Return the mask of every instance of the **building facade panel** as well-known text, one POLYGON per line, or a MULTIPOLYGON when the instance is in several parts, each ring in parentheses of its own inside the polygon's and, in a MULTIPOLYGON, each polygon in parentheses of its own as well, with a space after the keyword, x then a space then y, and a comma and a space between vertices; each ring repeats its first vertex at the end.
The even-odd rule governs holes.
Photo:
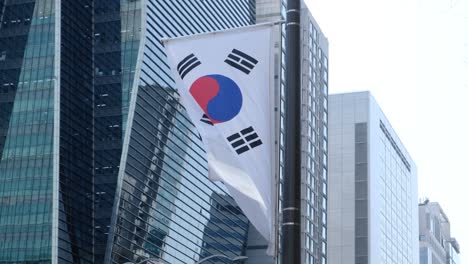
POLYGON ((59 68, 60 88, 57 94, 61 97, 55 109, 59 109, 59 122, 54 124, 59 126, 59 143, 58 172, 59 203, 58 222, 58 247, 56 259, 58 263, 94 263, 93 250, 93 170, 93 86, 92 78, 93 72, 93 47, 92 43, 93 27, 92 23, 93 11, 91 0, 76 1, 72 0, 60 0, 60 53, 59 68))
POLYGON ((125 131, 131 91, 133 85, 138 52, 140 45, 142 25, 142 0, 93 0, 94 18, 94 99, 94 211, 95 263, 103 263, 107 244, 113 205, 122 150, 123 138, 125 131))
POLYGON ((370 141, 369 150, 369 208, 371 208, 369 226, 370 238, 374 237, 375 245, 370 239, 370 263, 377 261, 384 263, 418 263, 418 218, 417 205, 418 199, 417 176, 417 167, 396 133, 373 97, 370 95, 369 106, 370 141))
MULTIPOLYGON (((303 243, 302 262, 309 264, 317 263, 326 264, 327 248, 327 238, 328 218, 327 214, 328 202, 328 41, 324 34, 307 7, 303 5, 301 17, 302 31, 302 97, 302 109, 301 113, 302 127, 302 177, 302 235, 303 243)), ((280 89, 282 93, 281 105, 284 105, 284 81, 280 89)), ((281 140, 285 129, 281 121, 281 140)), ((284 48, 284 44, 282 57, 285 57, 284 48)))
POLYGON ((417 246, 417 168, 380 108, 369 92, 360 92, 356 93, 330 95, 330 165, 329 250, 337 253, 329 255, 329 263, 337 264, 350 259, 355 263, 419 263, 419 252, 417 246))
POLYGON ((54 77, 55 19, 55 0, 18 1, 2 0, 1 4, 0 17, 0 159, 0 263, 23 263, 31 260, 37 263, 50 263, 51 258, 52 200, 53 156, 54 98, 55 81, 54 77))

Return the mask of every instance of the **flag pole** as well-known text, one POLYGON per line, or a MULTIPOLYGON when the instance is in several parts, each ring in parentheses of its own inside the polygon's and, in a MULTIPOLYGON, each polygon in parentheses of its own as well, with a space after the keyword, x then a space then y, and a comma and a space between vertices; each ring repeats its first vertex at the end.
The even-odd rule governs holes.
POLYGON ((288 0, 286 14, 286 51, 285 80, 286 84, 285 95, 285 156, 285 170, 283 194, 281 252, 281 264, 297 264, 301 263, 301 201, 301 93, 301 49, 300 26, 301 3, 300 0, 288 0))

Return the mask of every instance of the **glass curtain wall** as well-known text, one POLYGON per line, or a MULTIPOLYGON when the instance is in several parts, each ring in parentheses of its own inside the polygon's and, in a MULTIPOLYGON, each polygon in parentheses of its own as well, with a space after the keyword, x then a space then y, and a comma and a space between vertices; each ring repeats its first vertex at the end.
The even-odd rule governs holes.
POLYGON ((54 110, 54 89, 55 5, 53 0, 27 0, 23 1, 1 0, 0 6, 0 148, 0 263, 25 263, 32 261, 45 264, 51 262, 52 180, 52 165, 54 110))
POLYGON ((94 228, 95 234, 95 263, 103 263, 107 243, 113 205, 122 149, 122 140, 125 130, 127 120, 129 100, 134 79, 138 51, 140 42, 142 25, 141 8, 142 0, 94 0, 94 111, 95 115, 94 120, 94 188, 95 224, 94 228))
POLYGON ((93 32, 92 17, 93 10, 92 5, 92 0, 60 0, 60 53, 55 55, 60 57, 59 73, 60 79, 59 98, 59 130, 60 136, 58 152, 53 154, 59 155, 59 197, 57 259, 58 263, 94 263, 93 256, 93 123, 93 50, 92 36, 93 32))

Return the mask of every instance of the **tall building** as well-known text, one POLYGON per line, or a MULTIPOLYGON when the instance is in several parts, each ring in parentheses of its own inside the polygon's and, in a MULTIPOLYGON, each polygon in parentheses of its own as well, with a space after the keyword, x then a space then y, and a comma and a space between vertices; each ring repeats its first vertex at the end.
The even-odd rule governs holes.
MULTIPOLYGON (((328 150, 328 41, 306 5, 302 3, 301 17, 302 37, 302 84, 301 91, 303 100, 301 117, 302 127, 302 186, 301 223, 302 227, 301 238, 301 263, 314 263, 323 264, 327 263, 327 214, 328 188, 327 184, 328 150)), ((285 127, 284 123, 285 109, 285 52, 286 48, 285 43, 286 32, 284 24, 277 39, 276 69, 275 77, 279 98, 278 117, 278 125, 280 129, 279 138, 279 152, 280 190, 282 190, 282 184, 284 176, 284 139, 285 127)), ((285 20, 286 1, 274 0, 257 0, 257 22, 285 20)), ((248 263, 273 263, 273 259, 265 255, 266 243, 255 230, 251 229, 247 249, 248 263)), ((282 207, 281 200, 279 206, 282 207)))
POLYGON ((93 103, 92 0, 76 1, 31 0, 24 1, 2 0, 0 4, 0 77, 0 193, 0 263, 93 263, 93 103))
POLYGON ((460 264, 459 256, 460 252, 460 247, 456 239, 451 236, 450 223, 449 219, 442 209, 439 203, 435 202, 430 202, 427 200, 419 204, 419 238, 420 260, 420 264, 460 264))
POLYGON ((329 96, 329 184, 328 245, 329 249, 328 264, 354 263, 359 264, 419 264, 418 240, 417 181, 417 169, 415 164, 386 117, 375 100, 369 92, 344 93, 329 96))
MULTIPOLYGON (((228 1, 104 0, 0 0, 0 263, 94 263, 136 261, 146 257, 159 257, 173 263, 193 263, 203 254, 220 251, 203 247, 203 241, 217 230, 213 219, 219 215, 220 220, 233 200, 226 199, 225 187, 208 181, 204 153, 200 141, 178 100, 159 39, 255 24, 255 4, 253 0, 228 1), (212 201, 215 193, 219 203, 225 205, 213 217, 212 201)), ((240 225, 232 229, 237 244, 243 243, 241 234, 246 232, 246 221, 244 217, 232 212, 228 214, 240 225)), ((212 237, 227 255, 238 255, 240 251, 229 247, 231 240, 222 242, 222 235, 212 237)))

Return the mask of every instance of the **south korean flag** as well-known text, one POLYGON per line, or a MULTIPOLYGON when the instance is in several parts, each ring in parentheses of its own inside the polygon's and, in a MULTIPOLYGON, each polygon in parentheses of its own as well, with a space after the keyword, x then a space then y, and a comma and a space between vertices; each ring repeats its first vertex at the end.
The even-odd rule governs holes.
POLYGON ((232 196, 251 222, 270 244, 269 253, 273 253, 275 241, 276 206, 277 202, 276 183, 274 169, 274 131, 273 127, 274 111, 272 41, 273 23, 253 26, 225 31, 164 40, 167 55, 183 104, 201 136, 206 149, 210 179, 223 182, 232 196))

